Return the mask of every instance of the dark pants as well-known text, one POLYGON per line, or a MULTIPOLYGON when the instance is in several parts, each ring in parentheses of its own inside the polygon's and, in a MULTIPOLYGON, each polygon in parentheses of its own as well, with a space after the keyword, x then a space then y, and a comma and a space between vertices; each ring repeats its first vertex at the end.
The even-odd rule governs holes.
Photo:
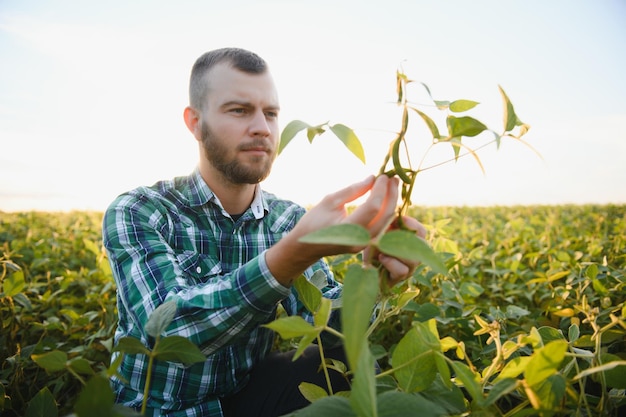
MULTIPOLYGON (((232 396, 222 399, 222 404, 226 417, 271 417, 280 416, 302 408, 311 403, 302 396, 297 386, 303 382, 309 382, 328 390, 326 380, 323 371, 320 367, 320 360, 319 349, 316 344, 308 347, 296 361, 291 361, 295 351, 290 351, 285 353, 273 352, 252 370, 250 380, 244 389, 232 396)), ((334 392, 349 390, 350 385, 343 375, 336 371, 328 370, 334 392)), ((347 360, 342 346, 325 351, 325 357, 335 359, 347 364, 347 360)))

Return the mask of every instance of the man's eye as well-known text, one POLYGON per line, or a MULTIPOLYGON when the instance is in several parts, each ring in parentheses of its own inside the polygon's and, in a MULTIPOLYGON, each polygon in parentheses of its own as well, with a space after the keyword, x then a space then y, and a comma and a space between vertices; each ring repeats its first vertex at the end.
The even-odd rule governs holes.
POLYGON ((229 111, 238 114, 244 114, 246 113, 246 109, 242 108, 234 108, 229 111))
POLYGON ((273 118, 277 118, 278 116, 278 112, 270 111, 269 111, 265 113, 266 115, 266 117, 273 118))

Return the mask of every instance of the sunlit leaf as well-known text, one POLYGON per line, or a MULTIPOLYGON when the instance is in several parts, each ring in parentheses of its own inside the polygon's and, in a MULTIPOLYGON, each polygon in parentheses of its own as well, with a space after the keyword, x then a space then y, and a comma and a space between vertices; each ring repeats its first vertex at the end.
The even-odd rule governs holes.
POLYGON ((299 316, 289 316, 287 317, 280 318, 264 325, 264 326, 275 331, 284 339, 289 339, 306 335, 318 334, 321 330, 314 327, 303 318, 299 316))
POLYGON ((327 125, 326 123, 318 125, 314 126, 309 126, 307 129, 307 137, 310 143, 312 143, 314 138, 326 132, 325 126, 327 125))
POLYGON ((353 379, 351 392, 349 400, 353 410, 355 410, 359 417, 377 417, 377 405, 375 373, 375 361, 368 347, 366 340, 362 339, 362 344, 361 351, 356 368, 353 368, 355 374, 353 379))
POLYGON ((2 282, 2 287, 6 297, 14 297, 22 291, 25 287, 25 283, 24 274, 21 269, 8 274, 2 282))
POLYGON ((549 376, 538 384, 533 386, 532 389, 534 392, 542 409, 549 410, 558 410, 566 391, 566 382, 564 376, 560 374, 554 374, 549 376))
POLYGON ((555 340, 545 345, 537 350, 533 353, 524 373, 525 378, 528 384, 531 386, 537 385, 549 377, 555 374, 565 356, 567 348, 567 342, 563 340, 555 340))
POLYGON ((321 300, 319 309, 315 312, 314 317, 314 323, 316 327, 323 327, 327 324, 330 317, 332 303, 330 299, 326 298, 322 298, 321 300))
MULTIPOLYGON (((427 388, 433 381, 437 373, 437 365, 433 351, 433 340, 429 344, 428 337, 430 333, 424 323, 416 323, 416 327, 409 330, 402 338, 394 350, 392 357, 392 363, 395 370, 394 374, 401 389, 407 392, 421 391, 427 388)), ((439 344, 438 339, 435 344, 439 344)))
POLYGON ((345 338, 344 345, 349 364, 353 370, 356 370, 357 362, 363 347, 363 341, 371 319, 379 288, 377 270, 372 267, 364 267, 355 264, 350 266, 344 279, 343 298, 344 300, 341 315, 342 330, 345 338))
POLYGON ((53 372, 60 371, 65 369, 68 358, 67 354, 65 352, 57 350, 52 351, 41 354, 35 354, 31 355, 31 359, 38 365, 43 368, 48 372, 53 372))
POLYGON ((146 333, 155 338, 159 337, 167 328, 174 319, 177 309, 175 301, 166 301, 155 309, 150 316, 145 326, 146 333))
POLYGON ((431 132, 433 139, 440 139, 441 137, 439 130, 437 126, 433 120, 427 115, 423 112, 415 108, 411 107, 411 109, 415 111, 424 121, 428 127, 431 132))
POLYGON ((420 262, 428 266, 434 271, 441 274, 446 274, 447 270, 442 260, 425 241, 413 232, 402 230, 393 230, 384 234, 376 244, 377 248, 383 253, 401 259, 416 262, 420 262))
POLYGON ((308 234, 299 239, 301 242, 318 244, 329 244, 351 246, 366 246, 369 242, 371 238, 369 232, 363 227, 359 225, 345 223, 324 228, 308 234))
POLYGON ((464 112, 470 110, 479 104, 479 103, 471 100, 459 99, 461 100, 456 100, 450 103, 449 108, 452 112, 457 112, 455 113, 464 112))
POLYGON ((320 333, 316 331, 311 333, 305 334, 303 335, 298 343, 298 346, 293 356, 293 361, 297 360, 304 352, 306 348, 312 344, 317 338, 320 333))
POLYGON ((484 293, 484 288, 478 284, 474 282, 463 282, 460 287, 459 290, 462 296, 472 298, 476 298, 480 296, 480 295, 484 293))
POLYGON ((364 163, 366 162, 365 155, 362 145, 360 141, 357 136, 352 129, 342 124, 337 124, 329 126, 331 130, 356 157, 364 163))
POLYGON ((459 137, 463 136, 468 137, 472 137, 476 136, 486 130, 487 130, 487 126, 478 120, 468 116, 458 117, 450 115, 446 119, 450 137, 459 137))
POLYGON ((292 139, 301 131, 310 127, 310 125, 302 121, 298 120, 293 120, 286 125, 281 134, 280 141, 278 148, 278 154, 280 154, 292 139))
POLYGON ((521 124, 518 119, 513 106, 507 95, 501 86, 498 86, 500 92, 503 100, 503 108, 504 130, 507 132, 512 130, 516 125, 521 124))
POLYGON ((456 380, 460 382, 470 395, 472 399, 480 404, 484 399, 482 389, 480 383, 480 376, 474 372, 464 363, 457 361, 452 361, 451 365, 455 373, 456 380))
POLYGON ((310 402, 312 403, 320 399, 328 396, 327 391, 323 388, 319 386, 312 383, 307 382, 303 382, 298 385, 298 389, 303 396, 310 402))
POLYGON ((129 354, 140 354, 149 355, 150 351, 139 339, 132 337, 121 337, 113 349, 113 353, 117 351, 122 352, 129 354))
POLYGON ((187 365, 206 361, 206 357, 195 344, 182 336, 172 335, 159 340, 153 351, 155 358, 159 360, 182 363, 187 365))
POLYGON ((303 303, 307 310, 313 313, 317 311, 319 307, 322 298, 322 294, 320 290, 314 285, 306 279, 305 275, 300 275, 295 281, 293 285, 298 294, 298 299, 303 303))
POLYGON ((532 357, 529 356, 517 356, 509 361, 500 372, 496 380, 511 378, 516 378, 523 373, 532 357))

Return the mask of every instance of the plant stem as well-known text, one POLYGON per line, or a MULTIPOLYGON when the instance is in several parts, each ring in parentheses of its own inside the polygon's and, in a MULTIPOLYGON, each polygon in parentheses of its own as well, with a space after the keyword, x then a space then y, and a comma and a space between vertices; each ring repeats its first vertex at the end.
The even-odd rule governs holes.
POLYGON ((329 394, 329 395, 333 396, 333 391, 328 370, 325 359, 323 347, 320 335, 319 334, 315 337, 317 338, 318 346, 320 357, 321 364, 325 377, 329 394))

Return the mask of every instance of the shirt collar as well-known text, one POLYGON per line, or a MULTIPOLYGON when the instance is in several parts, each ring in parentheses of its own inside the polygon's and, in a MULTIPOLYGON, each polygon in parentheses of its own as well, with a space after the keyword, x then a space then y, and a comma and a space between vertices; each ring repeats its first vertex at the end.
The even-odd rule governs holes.
MULTIPOLYGON (((190 206, 201 206, 213 200, 223 211, 223 207, 219 199, 209 187, 203 179, 200 173, 199 167, 197 167, 190 176, 190 195, 188 195, 190 206)), ((255 218, 259 219, 263 218, 268 209, 267 201, 259 183, 257 184, 255 190, 255 194, 252 202, 250 208, 255 218)))

